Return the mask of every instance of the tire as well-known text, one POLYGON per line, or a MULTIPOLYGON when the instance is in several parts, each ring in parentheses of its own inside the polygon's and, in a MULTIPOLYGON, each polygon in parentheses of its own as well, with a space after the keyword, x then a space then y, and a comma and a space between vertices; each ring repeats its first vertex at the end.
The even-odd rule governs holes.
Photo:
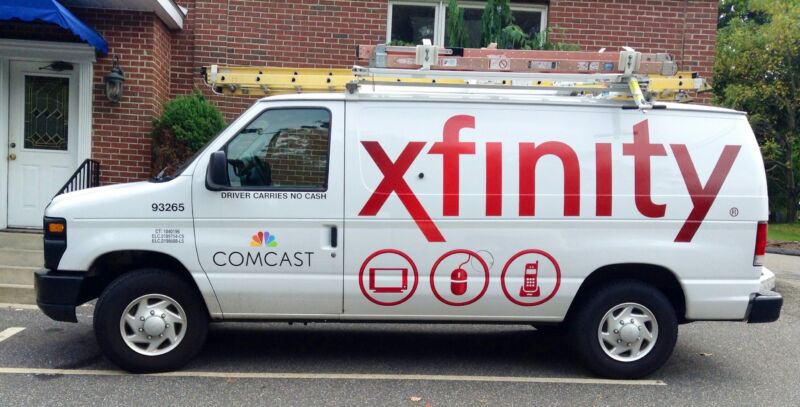
POLYGON ((637 379, 648 375, 661 367, 670 358, 677 339, 678 325, 674 307, 661 291, 647 284, 633 280, 620 280, 598 287, 590 297, 580 303, 575 316, 571 322, 571 333, 577 353, 586 367, 598 376, 614 379, 637 379), (633 311, 623 319, 621 318, 627 310, 633 311), (653 340, 647 340, 648 334, 653 340))
POLYGON ((94 330, 97 341, 105 356, 122 369, 136 373, 160 372, 178 369, 190 361, 202 348, 207 333, 209 318, 205 306, 192 283, 171 272, 158 269, 141 269, 126 273, 114 280, 101 294, 94 311, 94 330), (123 332, 132 339, 126 340, 123 336, 123 332))

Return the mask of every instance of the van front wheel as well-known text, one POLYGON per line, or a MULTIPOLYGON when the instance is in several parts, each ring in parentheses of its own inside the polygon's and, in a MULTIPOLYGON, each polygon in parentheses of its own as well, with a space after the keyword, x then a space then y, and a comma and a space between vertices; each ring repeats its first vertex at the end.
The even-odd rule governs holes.
POLYGON ((134 372, 157 372, 177 369, 184 365, 201 349, 207 332, 208 318, 204 305, 189 282, 170 272, 154 269, 143 269, 124 274, 109 285, 98 300, 94 315, 95 334, 101 349, 108 358, 123 369, 134 372))
POLYGON ((615 379, 634 379, 646 376, 662 366, 670 357, 677 339, 678 326, 674 308, 662 292, 651 286, 637 281, 618 281, 599 288, 591 298, 581 304, 572 323, 572 334, 575 341, 577 350, 586 366, 597 375, 615 379))

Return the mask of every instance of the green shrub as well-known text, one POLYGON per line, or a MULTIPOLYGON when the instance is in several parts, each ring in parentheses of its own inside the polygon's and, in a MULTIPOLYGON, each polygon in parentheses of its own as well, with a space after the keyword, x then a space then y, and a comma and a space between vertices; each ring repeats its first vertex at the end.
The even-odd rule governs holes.
POLYGON ((152 152, 152 165, 153 175, 164 169, 170 173, 223 129, 226 125, 224 118, 218 108, 204 98, 200 90, 195 90, 191 94, 179 96, 165 104, 160 118, 154 121, 152 152))
POLYGON ((191 94, 179 96, 165 104, 160 119, 154 123, 156 130, 165 130, 171 132, 177 140, 183 141, 193 150, 199 149, 221 130, 225 127, 226 123, 220 111, 212 104, 205 99, 199 90, 195 90, 191 94))
POLYGON ((457 0, 450 0, 448 5, 446 22, 448 35, 447 44, 448 47, 467 47, 469 36, 465 26, 464 10, 459 7, 457 0))

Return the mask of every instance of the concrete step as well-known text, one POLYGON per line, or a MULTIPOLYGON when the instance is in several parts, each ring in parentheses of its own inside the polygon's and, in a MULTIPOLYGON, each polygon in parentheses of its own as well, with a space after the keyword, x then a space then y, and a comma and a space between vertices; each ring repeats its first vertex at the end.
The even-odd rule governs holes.
POLYGON ((42 234, 40 233, 24 232, 0 232, 0 248, 13 249, 36 250, 43 250, 42 234))
POLYGON ((0 303, 23 304, 35 304, 36 300, 34 287, 33 285, 15 284, 0 284, 0 303))
POLYGON ((0 247, 0 268, 7 267, 43 267, 44 257, 43 250, 21 249, 0 247))
POLYGON ((0 266, 0 284, 11 284, 34 285, 34 272, 40 268, 37 267, 18 267, 0 266))
POLYGON ((0 303, 35 304, 35 292, 33 284, 33 276, 35 271, 43 266, 43 246, 41 233, 19 232, 7 232, 0 232, 0 303))

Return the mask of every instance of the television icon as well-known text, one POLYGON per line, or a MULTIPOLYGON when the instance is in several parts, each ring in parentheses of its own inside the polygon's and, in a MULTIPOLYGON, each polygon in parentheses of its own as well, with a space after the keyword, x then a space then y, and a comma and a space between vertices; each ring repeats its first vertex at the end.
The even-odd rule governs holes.
POLYGON ((369 268, 369 289, 375 293, 401 293, 408 288, 408 268, 369 268))

